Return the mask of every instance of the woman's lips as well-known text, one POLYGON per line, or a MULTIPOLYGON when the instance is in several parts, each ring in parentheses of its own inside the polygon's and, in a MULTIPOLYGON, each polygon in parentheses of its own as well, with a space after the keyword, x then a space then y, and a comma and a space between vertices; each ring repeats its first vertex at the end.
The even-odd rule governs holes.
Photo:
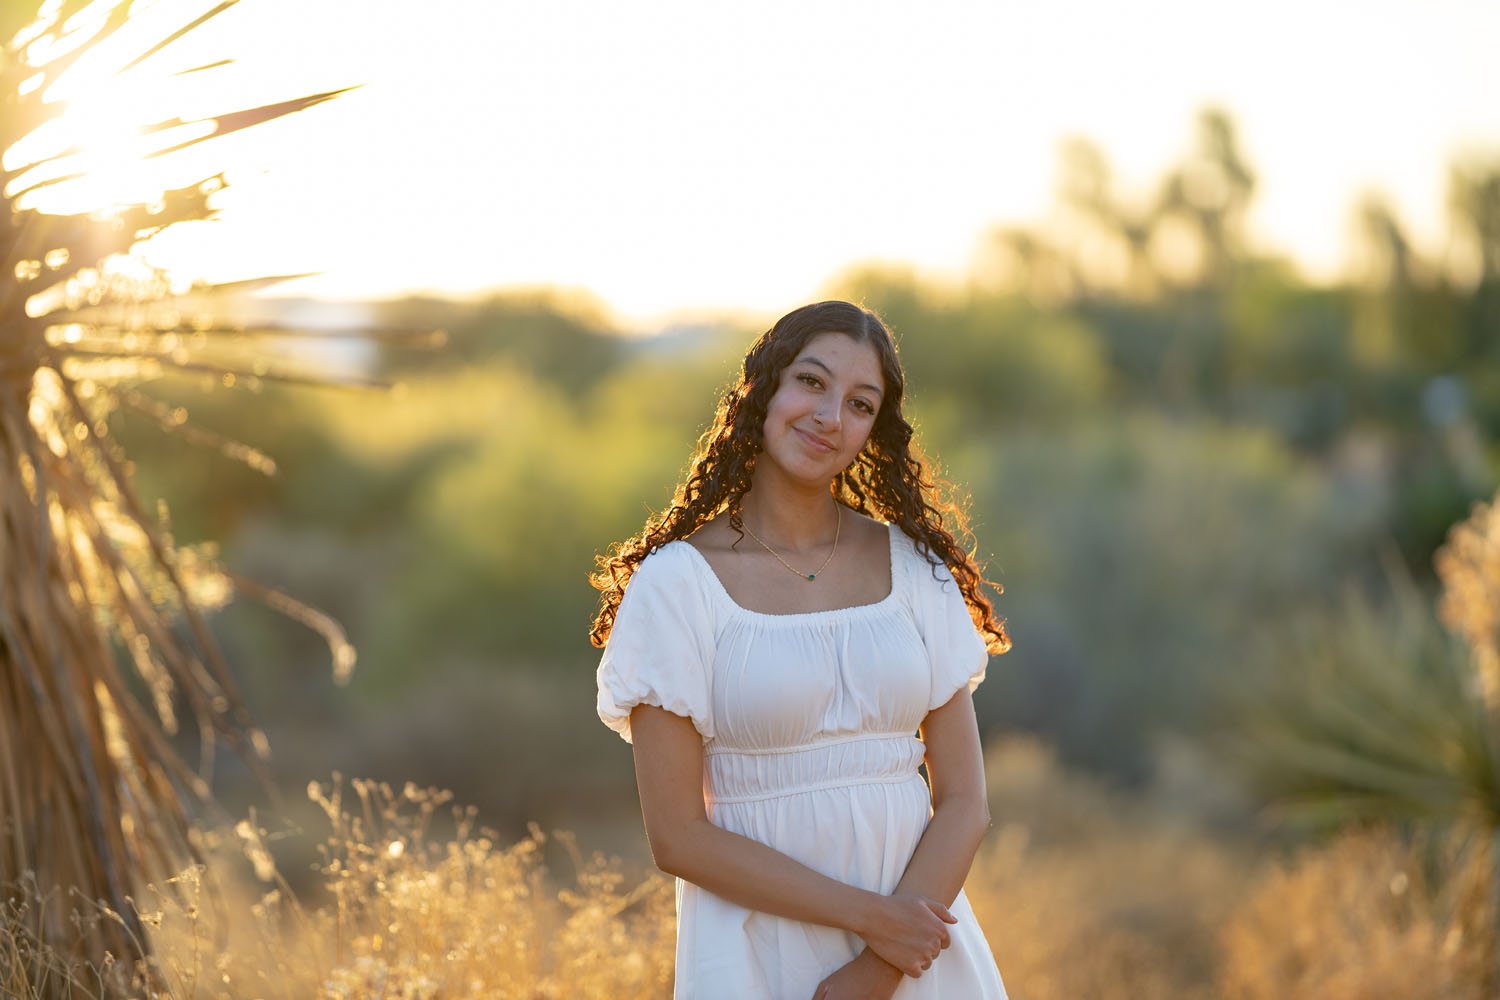
POLYGON ((832 452, 836 450, 834 445, 822 438, 800 429, 794 428, 814 449, 825 452, 832 452))

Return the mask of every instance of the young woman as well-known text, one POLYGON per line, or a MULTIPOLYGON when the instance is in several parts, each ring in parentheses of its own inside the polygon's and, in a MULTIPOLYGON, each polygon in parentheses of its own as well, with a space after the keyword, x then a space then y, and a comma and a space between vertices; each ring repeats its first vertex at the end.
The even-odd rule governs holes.
POLYGON ((867 998, 987 1000, 1006 996, 998 971, 961 888, 989 820, 972 690, 983 679, 988 652, 1005 652, 1010 642, 982 589, 982 574, 946 526, 965 531, 962 512, 938 499, 901 412, 904 379, 890 335, 876 316, 847 302, 822 302, 788 313, 754 343, 669 508, 602 559, 592 582, 603 594, 590 638, 605 649, 598 671, 598 711, 604 722, 632 743, 646 832, 658 867, 678 877, 677 997, 734 1000, 867 998), (925 760, 931 789, 917 771, 925 760))

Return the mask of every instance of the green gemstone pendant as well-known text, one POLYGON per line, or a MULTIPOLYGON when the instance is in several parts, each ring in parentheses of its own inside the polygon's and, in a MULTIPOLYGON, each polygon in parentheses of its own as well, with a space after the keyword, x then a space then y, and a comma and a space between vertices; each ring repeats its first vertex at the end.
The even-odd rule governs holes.
POLYGON ((746 525, 732 518, 731 524, 747 533, 784 567, 790 572, 811 582, 829 565, 837 551, 842 522, 842 505, 835 503, 836 521, 833 541, 828 555, 816 571, 804 574, 789 563, 746 525))

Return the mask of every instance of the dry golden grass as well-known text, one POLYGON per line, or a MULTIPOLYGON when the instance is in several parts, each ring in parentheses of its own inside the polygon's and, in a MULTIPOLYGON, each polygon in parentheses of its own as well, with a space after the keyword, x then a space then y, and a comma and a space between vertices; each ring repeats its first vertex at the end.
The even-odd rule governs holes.
POLYGON ((1434 556, 1435 567, 1443 586, 1437 610, 1444 623, 1463 638, 1470 647, 1475 675, 1475 683, 1494 724, 1500 724, 1500 491, 1490 502, 1474 504, 1469 518, 1452 526, 1445 543, 1434 556))
MULTIPOLYGON (((675 934, 672 885, 657 872, 628 879, 617 861, 581 854, 566 833, 555 838, 575 862, 571 883, 559 888, 542 862, 546 836, 538 829, 510 847, 499 847, 492 833, 474 828, 472 812, 452 811, 455 830, 444 838, 430 835, 431 821, 448 817, 446 793, 355 781, 351 802, 339 787, 308 789, 330 820, 319 867, 323 904, 300 904, 274 867, 272 837, 252 822, 241 823, 232 835, 213 838, 214 865, 189 869, 160 889, 148 888, 134 903, 157 957, 155 971, 122 968, 110 958, 99 966, 70 964, 24 936, 25 924, 6 918, 0 930, 0 994, 20 998, 150 996, 167 1000, 236 998, 436 1000, 441 997, 608 998, 639 1000, 670 995, 675 934)), ((23 888, 13 906, 38 906, 39 894, 23 888)))
POLYGON ((1304 851, 1285 863, 1271 863, 1223 927, 1219 995, 1226 1000, 1277 1000, 1305 997, 1327 1000, 1372 1000, 1421 997, 1425 1000, 1479 1000, 1497 995, 1490 950, 1494 948, 1496 924, 1486 899, 1490 863, 1483 846, 1424 838, 1409 843, 1387 831, 1355 831, 1342 836, 1328 845, 1304 851))
MULTIPOLYGON (((1409 842, 1386 832, 1352 833, 1281 860, 1256 860, 1248 848, 1061 768, 1047 749, 1030 740, 1005 740, 992 745, 987 760, 995 829, 978 856, 966 888, 1014 1000, 1377 1000, 1388 997, 1468 1000, 1495 995, 1484 979, 1495 924, 1487 909, 1488 858, 1481 848, 1432 839, 1409 842)), ((70 965, 23 936, 26 924, 7 913, 0 934, 0 995, 27 998, 127 996, 173 1000, 441 998, 655 998, 671 996, 674 931, 672 883, 656 872, 627 873, 618 861, 582 854, 566 834, 546 836, 539 830, 508 846, 474 825, 472 811, 452 810, 446 793, 358 781, 308 789, 326 819, 315 888, 295 898, 272 861, 278 838, 251 820, 209 841, 211 863, 142 893, 134 902, 159 956, 155 991, 123 964, 70 965)), ((31 889, 9 906, 64 905, 31 889)), ((96 907, 83 921, 111 918, 96 907)))
POLYGON ((1186 824, 1153 814, 1125 795, 1063 770, 1045 747, 1030 740, 1007 740, 991 745, 986 761, 995 829, 977 858, 965 888, 1012 995, 1019 1000, 1128 997, 1137 1000, 1212 998, 1216 944, 1213 931, 1251 868, 1243 852, 1216 841, 1186 824))
POLYGON ((1030 741, 1005 741, 992 746, 986 758, 996 830, 980 852, 966 888, 1015 1000, 1090 998, 1256 1000, 1474 1000, 1498 995, 1493 958, 1497 925, 1488 898, 1491 863, 1482 839, 1402 837, 1387 829, 1352 831, 1281 860, 1252 858, 1248 847, 1216 839, 1192 823, 1143 808, 1142 803, 1062 770, 1046 749, 1030 741))
MULTIPOLYGON (((430 838, 428 826, 446 803, 447 794, 408 786, 398 794, 382 784, 355 781, 348 809, 340 789, 311 786, 308 793, 322 806, 332 828, 323 845, 320 872, 329 902, 313 911, 301 909, 280 886, 258 902, 250 935, 271 947, 237 972, 238 980, 256 996, 304 997, 313 983, 324 998, 493 996, 534 998, 591 997, 650 998, 670 991, 674 930, 672 885, 658 873, 628 880, 617 864, 597 855, 585 859, 567 835, 558 835, 576 867, 572 884, 559 889, 549 877, 541 859, 546 836, 538 829, 510 847, 498 847, 493 833, 474 829, 472 811, 453 811, 456 828, 450 837, 430 838)), ((269 874, 262 831, 243 823, 238 831, 251 856, 269 874)))

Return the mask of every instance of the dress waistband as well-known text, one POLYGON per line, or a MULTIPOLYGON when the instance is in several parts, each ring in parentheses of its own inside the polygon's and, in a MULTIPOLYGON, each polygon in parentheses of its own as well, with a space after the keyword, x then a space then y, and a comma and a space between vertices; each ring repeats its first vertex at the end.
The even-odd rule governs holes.
POLYGON ((705 793, 709 802, 717 804, 749 802, 831 788, 865 784, 900 782, 916 777, 924 756, 925 746, 911 734, 880 733, 831 738, 797 746, 765 749, 712 746, 705 749, 705 793))

